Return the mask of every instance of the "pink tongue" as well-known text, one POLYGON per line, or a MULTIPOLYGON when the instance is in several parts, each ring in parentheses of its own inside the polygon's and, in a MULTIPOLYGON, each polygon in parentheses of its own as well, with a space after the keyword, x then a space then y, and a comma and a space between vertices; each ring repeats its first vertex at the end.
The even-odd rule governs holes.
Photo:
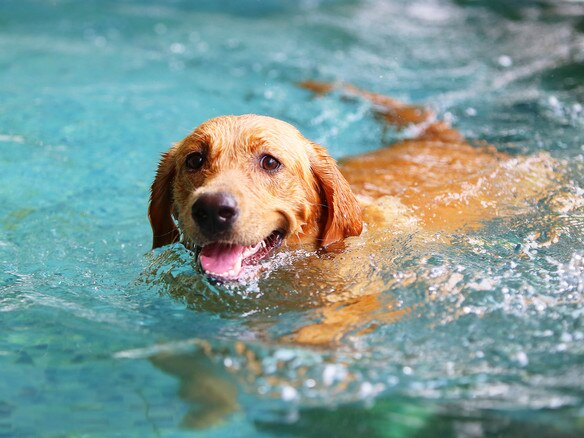
POLYGON ((246 247, 234 244, 216 243, 212 243, 203 247, 199 255, 199 259, 202 267, 206 273, 228 278, 236 278, 242 270, 241 263, 243 259, 243 253, 246 247))

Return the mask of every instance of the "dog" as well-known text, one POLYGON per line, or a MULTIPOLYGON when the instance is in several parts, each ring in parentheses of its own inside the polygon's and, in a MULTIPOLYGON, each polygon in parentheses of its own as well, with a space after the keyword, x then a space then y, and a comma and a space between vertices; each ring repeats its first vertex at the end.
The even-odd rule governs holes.
MULTIPOLYGON (((373 152, 344 159, 338 164, 323 147, 307 139, 293 126, 283 121, 260 115, 223 116, 206 121, 162 156, 151 190, 149 217, 153 233, 153 249, 178 241, 198 253, 198 262, 205 275, 221 281, 243 280, 246 269, 269 257, 281 246, 306 249, 333 248, 349 238, 360 236, 365 228, 369 237, 376 235, 377 240, 400 230, 448 234, 457 230, 480 227, 485 221, 516 211, 547 191, 553 172, 551 160, 545 153, 530 157, 512 157, 489 146, 472 146, 446 122, 437 120, 433 113, 426 109, 401 103, 382 95, 366 92, 349 85, 337 86, 345 94, 370 101, 379 117, 388 125, 414 128, 415 136, 373 152)), ((335 89, 334 85, 308 81, 301 85, 320 96, 335 89)))
MULTIPOLYGON (((260 269, 280 248, 308 250, 308 256, 296 259, 293 269, 277 271, 273 282, 264 285, 269 292, 257 306, 281 293, 284 297, 277 311, 297 310, 298 301, 306 303, 302 319, 279 338, 278 343, 332 349, 349 333, 361 335, 381 324, 391 324, 413 312, 386 293, 392 257, 397 257, 406 244, 422 254, 431 244, 449 244, 452 236, 482 227, 488 220, 522 213, 553 191, 557 163, 545 152, 531 156, 510 156, 488 145, 470 145, 461 134, 426 108, 403 104, 388 97, 344 85, 307 81, 300 85, 319 96, 336 91, 347 97, 369 101, 375 114, 386 126, 408 131, 411 136, 385 148, 336 162, 325 148, 305 138, 295 127, 281 120, 259 115, 225 116, 206 121, 162 156, 151 190, 149 217, 153 233, 153 249, 179 241, 194 253, 204 277, 225 285, 244 283, 260 269), (301 293, 288 301, 285 295, 291 288, 301 293)), ((216 423, 237 410, 237 383, 218 370, 211 359, 222 354, 204 340, 192 340, 204 346, 193 353, 160 353, 151 357, 152 364, 181 380, 180 396, 194 406, 182 423, 187 427, 198 428, 216 423)), ((237 345, 238 353, 247 360, 252 374, 262 375, 261 362, 242 343, 237 345)), ((258 323, 245 319, 260 340, 269 330, 261 318, 258 323)), ((168 281, 177 282, 173 296, 179 296, 192 287, 173 278, 168 281)), ((216 312, 221 305, 213 301, 208 310, 216 312)), ((399 279, 401 286, 412 279, 399 279)), ((206 279, 194 288, 206 286, 206 279)))

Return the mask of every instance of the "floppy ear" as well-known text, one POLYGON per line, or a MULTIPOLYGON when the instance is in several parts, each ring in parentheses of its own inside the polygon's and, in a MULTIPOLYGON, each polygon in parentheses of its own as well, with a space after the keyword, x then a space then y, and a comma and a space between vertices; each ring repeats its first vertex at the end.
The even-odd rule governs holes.
POLYGON ((316 178, 321 192, 326 202, 326 223, 319 237, 324 247, 350 236, 358 236, 362 230, 362 216, 360 207, 348 183, 339 170, 335 161, 322 146, 311 142, 313 153, 310 158, 312 171, 316 178))
POLYGON ((175 168, 174 153, 174 147, 170 150, 163 154, 157 170, 156 176, 151 187, 151 193, 148 214, 153 233, 153 249, 175 242, 179 239, 179 232, 172 218, 173 200, 173 185, 176 172, 175 168))

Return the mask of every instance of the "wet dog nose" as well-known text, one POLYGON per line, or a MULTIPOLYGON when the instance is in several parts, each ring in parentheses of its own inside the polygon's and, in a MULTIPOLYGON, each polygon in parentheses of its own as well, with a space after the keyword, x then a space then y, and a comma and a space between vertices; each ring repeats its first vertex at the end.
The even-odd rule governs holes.
POLYGON ((237 218, 239 213, 236 200, 232 195, 225 193, 205 193, 199 197, 192 207, 192 217, 198 225, 203 233, 208 237, 212 237, 220 233, 230 230, 237 218))

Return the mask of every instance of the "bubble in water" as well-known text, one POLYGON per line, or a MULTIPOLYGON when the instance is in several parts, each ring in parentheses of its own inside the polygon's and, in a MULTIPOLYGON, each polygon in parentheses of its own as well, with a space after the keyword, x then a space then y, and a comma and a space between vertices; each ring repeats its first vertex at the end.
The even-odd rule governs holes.
POLYGON ((513 61, 511 57, 507 55, 502 55, 497 60, 499 65, 506 68, 510 67, 513 65, 513 61))

